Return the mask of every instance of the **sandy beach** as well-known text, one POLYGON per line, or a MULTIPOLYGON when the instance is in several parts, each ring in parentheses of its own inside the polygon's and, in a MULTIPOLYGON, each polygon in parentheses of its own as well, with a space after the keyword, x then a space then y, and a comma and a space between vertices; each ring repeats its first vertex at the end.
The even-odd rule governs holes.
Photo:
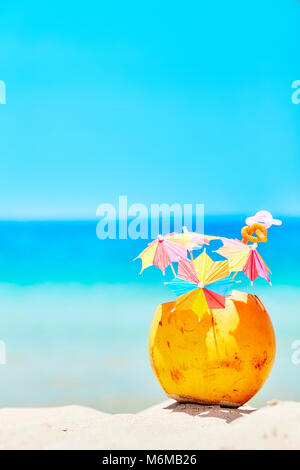
POLYGON ((300 449, 300 402, 271 402, 264 408, 256 410, 246 405, 237 409, 220 408, 219 406, 203 406, 192 404, 180 404, 169 400, 136 414, 122 414, 110 415, 87 407, 71 406, 52 408, 9 408, 0 410, 0 449, 111 449, 148 449, 174 450, 193 449, 215 449, 219 450, 236 449, 300 449))

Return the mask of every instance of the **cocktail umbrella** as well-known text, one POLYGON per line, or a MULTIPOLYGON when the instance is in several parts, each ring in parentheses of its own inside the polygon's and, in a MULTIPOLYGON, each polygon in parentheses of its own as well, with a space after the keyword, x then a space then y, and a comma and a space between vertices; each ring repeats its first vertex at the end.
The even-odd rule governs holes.
POLYGON ((183 226, 183 233, 182 235, 188 236, 195 242, 199 245, 204 245, 202 244, 208 245, 212 239, 216 239, 217 237, 197 233, 188 231, 187 227, 185 226, 183 226))
POLYGON ((178 276, 167 284, 178 297, 176 301, 176 306, 193 311, 201 318, 209 309, 221 309, 225 308, 225 296, 230 293, 235 282, 230 276, 228 261, 214 261, 204 252, 193 260, 183 260, 178 262, 178 276))
POLYGON ((173 263, 187 258, 187 251, 197 244, 189 239, 184 239, 181 237, 177 237, 178 234, 173 233, 165 236, 159 235, 157 239, 148 244, 148 247, 139 254, 135 259, 140 258, 142 261, 142 268, 141 272, 148 267, 153 265, 159 268, 164 273, 166 268, 170 265, 172 269, 174 276, 176 276, 174 268, 172 264, 173 263))
POLYGON ((163 237, 163 238, 175 243, 184 247, 188 250, 191 251, 194 247, 201 248, 200 244, 207 243, 207 240, 201 239, 201 242, 198 234, 192 233, 194 232, 183 231, 183 233, 179 233, 175 232, 169 234, 163 237))
POLYGON ((194 232, 190 232, 188 231, 186 226, 182 227, 183 232, 181 233, 177 233, 171 234, 168 236, 179 243, 180 243, 180 240, 188 250, 192 259, 193 259, 193 255, 192 250, 196 248, 198 249, 202 248, 203 244, 207 245, 211 242, 209 241, 215 237, 213 237, 208 236, 199 234, 194 232))
POLYGON ((270 270, 256 249, 258 244, 256 243, 249 245, 237 239, 230 239, 221 237, 223 244, 216 252, 228 259, 230 272, 234 272, 243 271, 250 280, 252 284, 255 279, 260 276, 265 279, 271 284, 269 276, 269 272, 270 270))

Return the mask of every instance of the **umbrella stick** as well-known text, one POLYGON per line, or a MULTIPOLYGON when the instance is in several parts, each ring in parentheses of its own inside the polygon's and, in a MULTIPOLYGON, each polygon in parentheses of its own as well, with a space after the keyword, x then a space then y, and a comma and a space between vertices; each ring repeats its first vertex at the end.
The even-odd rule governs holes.
POLYGON ((215 326, 214 316, 213 315, 212 310, 209 310, 210 312, 212 322, 212 326, 214 338, 215 344, 218 360, 220 360, 219 350, 218 348, 216 335, 215 326))
POLYGON ((237 270, 234 275, 233 274, 232 279, 234 279, 238 272, 237 270))
POLYGON ((191 258, 192 262, 194 259, 193 255, 192 250, 189 251, 191 258))
POLYGON ((176 273, 172 263, 170 263, 170 264, 174 277, 176 277, 176 273))

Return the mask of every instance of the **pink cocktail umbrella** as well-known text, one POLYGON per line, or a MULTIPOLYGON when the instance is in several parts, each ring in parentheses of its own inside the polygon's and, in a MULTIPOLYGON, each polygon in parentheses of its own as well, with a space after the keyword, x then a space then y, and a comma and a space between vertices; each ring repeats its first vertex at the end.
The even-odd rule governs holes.
POLYGON ((261 277, 267 280, 271 284, 269 276, 269 272, 270 270, 260 255, 257 251, 257 243, 249 245, 237 239, 229 239, 224 237, 220 237, 224 245, 216 251, 218 253, 228 259, 230 272, 234 272, 243 271, 252 283, 257 277, 261 277))
POLYGON ((175 234, 169 234, 165 236, 159 235, 157 239, 148 244, 148 247, 139 254, 135 259, 140 258, 142 261, 142 269, 140 273, 148 267, 153 265, 159 268, 164 273, 166 268, 170 265, 172 269, 174 276, 176 276, 172 263, 187 259, 187 250, 193 246, 189 240, 185 240, 180 237, 177 239, 175 234))

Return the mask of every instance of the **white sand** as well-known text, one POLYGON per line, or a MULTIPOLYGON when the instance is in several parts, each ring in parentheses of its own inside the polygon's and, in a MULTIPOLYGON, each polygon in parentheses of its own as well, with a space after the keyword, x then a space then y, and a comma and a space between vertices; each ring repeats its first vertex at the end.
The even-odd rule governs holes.
POLYGON ((126 414, 110 415, 88 408, 77 406, 37 409, 0 409, 0 449, 169 449, 173 450, 180 449, 300 449, 300 403, 292 402, 280 402, 259 410, 245 406, 235 410, 214 406, 210 407, 191 404, 179 404, 170 400, 136 414, 126 414))

